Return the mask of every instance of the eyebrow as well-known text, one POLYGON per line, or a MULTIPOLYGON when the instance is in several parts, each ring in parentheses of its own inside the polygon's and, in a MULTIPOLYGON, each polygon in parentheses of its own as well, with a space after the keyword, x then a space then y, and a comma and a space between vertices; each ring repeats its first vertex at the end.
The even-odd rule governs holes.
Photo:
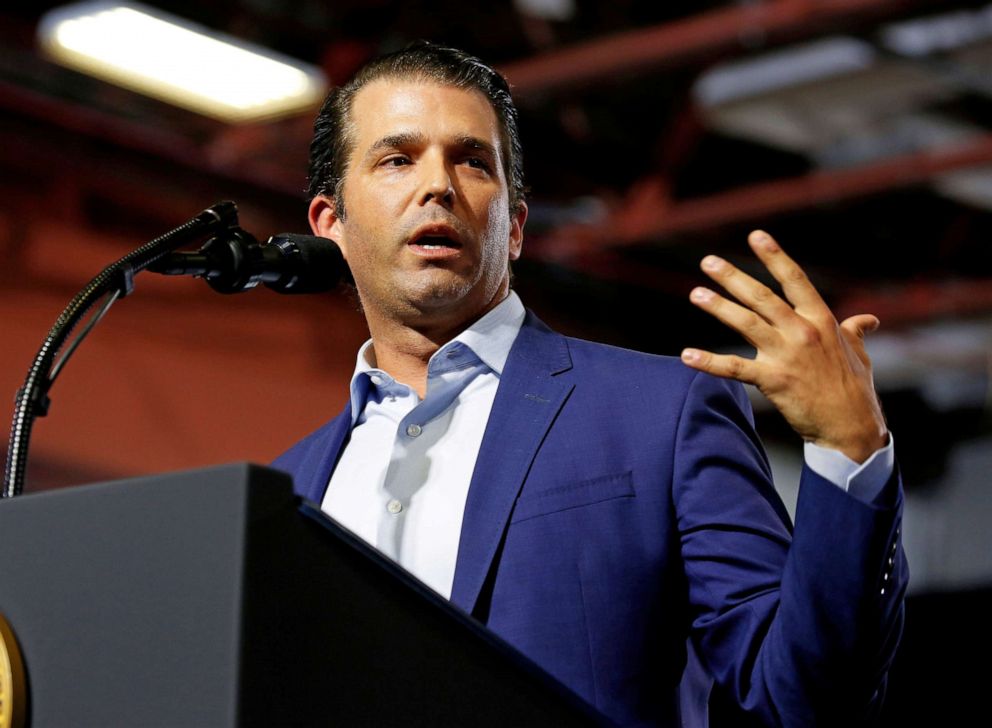
POLYGON ((480 138, 471 136, 459 136, 456 140, 457 145, 463 148, 477 150, 489 155, 492 159, 497 160, 499 156, 495 147, 488 142, 480 138))
MULTIPOLYGON (((426 136, 419 132, 402 132, 384 136, 377 140, 369 147, 364 156, 366 159, 385 149, 393 149, 411 146, 422 145, 426 143, 426 136)), ((486 140, 470 135, 457 136, 453 141, 455 146, 465 149, 477 150, 489 156, 494 160, 498 160, 499 156, 495 147, 486 140)))
POLYGON ((426 141, 426 137, 422 134, 418 132, 403 132, 382 137, 375 142, 369 147, 364 156, 367 158, 375 153, 384 149, 397 148, 414 145, 422 144, 426 141))

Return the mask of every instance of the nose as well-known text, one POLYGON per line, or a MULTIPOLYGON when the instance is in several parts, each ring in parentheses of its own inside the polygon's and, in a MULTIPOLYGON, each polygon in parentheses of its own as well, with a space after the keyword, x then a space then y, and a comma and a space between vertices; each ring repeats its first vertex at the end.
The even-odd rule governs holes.
POLYGON ((425 174, 423 194, 421 200, 423 204, 434 201, 449 208, 454 202, 454 189, 450 172, 445 161, 437 161, 424 164, 425 174))

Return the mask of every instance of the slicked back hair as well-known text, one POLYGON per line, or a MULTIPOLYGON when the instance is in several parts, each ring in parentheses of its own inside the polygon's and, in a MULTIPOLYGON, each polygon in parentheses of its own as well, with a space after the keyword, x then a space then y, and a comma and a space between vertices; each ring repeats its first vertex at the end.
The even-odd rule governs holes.
POLYGON ((350 116, 355 95, 369 83, 382 79, 398 79, 430 82, 453 87, 479 91, 487 98, 499 122, 502 164, 509 191, 509 208, 512 215, 518 211, 526 193, 523 177, 522 149, 518 132, 517 113, 505 78, 481 60, 463 51, 419 40, 403 50, 375 58, 361 68, 349 82, 332 90, 325 100, 314 123, 314 134, 310 147, 309 170, 307 197, 308 201, 321 194, 333 198, 338 216, 344 219, 346 212, 342 190, 348 162, 354 140, 354 121, 350 116))

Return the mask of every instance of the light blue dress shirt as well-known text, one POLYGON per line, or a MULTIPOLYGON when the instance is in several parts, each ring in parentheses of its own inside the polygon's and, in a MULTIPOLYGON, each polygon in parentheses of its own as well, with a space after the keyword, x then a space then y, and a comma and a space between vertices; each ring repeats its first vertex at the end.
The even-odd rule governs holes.
POLYGON ((333 473, 322 504, 323 510, 444 596, 450 596, 466 498, 473 471, 506 359, 525 317, 524 307, 514 292, 450 342, 441 347, 428 362, 426 394, 422 401, 413 389, 377 367, 371 340, 365 343, 359 353, 351 387, 352 435, 333 473))

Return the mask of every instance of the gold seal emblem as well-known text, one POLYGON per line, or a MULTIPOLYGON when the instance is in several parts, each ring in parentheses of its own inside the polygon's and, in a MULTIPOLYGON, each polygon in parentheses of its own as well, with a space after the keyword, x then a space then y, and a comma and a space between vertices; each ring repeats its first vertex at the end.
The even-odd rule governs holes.
POLYGON ((26 712, 26 696, 24 667, 18 645, 10 626, 2 614, 0 614, 0 728, 24 728, 26 712))

